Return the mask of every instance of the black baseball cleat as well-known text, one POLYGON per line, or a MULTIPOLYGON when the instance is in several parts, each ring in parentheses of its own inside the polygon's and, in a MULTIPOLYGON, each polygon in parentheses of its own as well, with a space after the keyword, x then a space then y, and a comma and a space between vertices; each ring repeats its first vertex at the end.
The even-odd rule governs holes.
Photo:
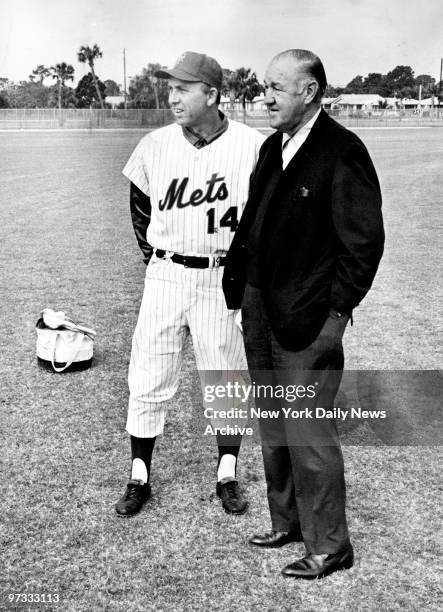
POLYGON ((133 516, 138 513, 149 498, 151 494, 151 488, 149 483, 143 484, 142 480, 129 480, 125 492, 118 502, 115 505, 115 509, 118 516, 125 517, 133 516))
POLYGON ((232 479, 224 482, 222 481, 217 482, 216 491, 217 496, 221 499, 224 510, 230 514, 243 514, 246 510, 248 505, 247 501, 240 491, 239 485, 237 480, 232 479))
POLYGON ((323 578, 337 571, 352 568, 354 561, 353 547, 350 546, 344 550, 334 554, 330 554, 318 562, 318 555, 309 554, 303 558, 293 563, 286 566, 282 569, 282 574, 288 577, 292 577, 300 579, 306 579, 310 580, 323 578))

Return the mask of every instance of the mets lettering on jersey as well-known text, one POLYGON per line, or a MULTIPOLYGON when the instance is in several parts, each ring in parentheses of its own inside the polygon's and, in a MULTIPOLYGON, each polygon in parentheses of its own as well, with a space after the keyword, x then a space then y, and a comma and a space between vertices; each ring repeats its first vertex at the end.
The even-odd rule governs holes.
POLYGON ((180 178, 174 178, 171 183, 166 193, 165 200, 159 202, 159 206, 160 210, 171 209, 175 203, 178 208, 183 208, 191 204, 195 206, 207 202, 211 203, 217 200, 225 200, 228 196, 228 191, 223 177, 218 178, 216 172, 206 183, 206 192, 201 189, 197 189, 189 195, 189 201, 183 201, 186 188, 189 182, 189 177, 183 178, 180 182, 180 178), (218 187, 217 192, 213 196, 213 189, 216 182, 223 181, 218 187))
POLYGON ((147 242, 155 248, 187 254, 203 255, 214 254, 227 251, 247 199, 250 175, 254 167, 263 138, 258 132, 240 123, 229 121, 228 130, 207 146, 198 149, 185 139, 180 126, 173 124, 149 133, 139 142, 122 173, 143 192, 150 197, 152 209, 151 218, 146 237, 147 242))

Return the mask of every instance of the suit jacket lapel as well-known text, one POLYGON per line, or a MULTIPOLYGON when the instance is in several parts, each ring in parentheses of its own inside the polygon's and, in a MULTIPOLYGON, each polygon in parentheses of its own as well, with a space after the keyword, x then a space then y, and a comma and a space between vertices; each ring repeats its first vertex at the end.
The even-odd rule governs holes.
POLYGON ((283 177, 288 173, 296 171, 297 164, 300 164, 301 160, 305 160, 311 162, 315 162, 315 149, 317 145, 322 139, 324 135, 324 129, 329 119, 327 113, 322 109, 319 116, 312 127, 307 138, 306 139, 289 163, 283 172, 283 177))

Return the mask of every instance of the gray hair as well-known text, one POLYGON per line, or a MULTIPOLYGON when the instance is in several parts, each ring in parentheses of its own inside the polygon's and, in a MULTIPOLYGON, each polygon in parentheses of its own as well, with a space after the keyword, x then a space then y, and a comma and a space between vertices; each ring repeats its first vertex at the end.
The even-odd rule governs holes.
POLYGON ((316 103, 321 103, 321 100, 324 95, 327 85, 327 81, 324 67, 319 57, 311 51, 302 49, 290 49, 280 53, 275 56, 274 60, 282 59, 286 57, 290 57, 302 64, 305 71, 308 76, 313 78, 318 83, 318 90, 313 101, 316 103))

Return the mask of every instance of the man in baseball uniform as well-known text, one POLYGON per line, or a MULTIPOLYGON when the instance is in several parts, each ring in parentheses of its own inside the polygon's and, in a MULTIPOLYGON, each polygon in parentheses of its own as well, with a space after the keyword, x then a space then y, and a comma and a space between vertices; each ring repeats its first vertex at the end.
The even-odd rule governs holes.
MULTIPOLYGON (((223 76, 221 67, 213 58, 199 53, 187 52, 181 55, 172 69, 157 71, 156 76, 169 79, 169 100, 176 122, 147 134, 134 150, 122 173, 131 181, 130 198, 134 229, 147 266, 144 292, 133 340, 128 379, 130 395, 126 430, 130 433, 132 457, 131 476, 124 494, 115 506, 118 516, 129 516, 137 513, 150 496, 150 465, 156 437, 163 432, 167 404, 178 388, 186 336, 191 333, 198 371, 225 372, 246 370, 242 335, 234 319, 236 314, 226 308, 221 285, 225 257, 248 196, 249 179, 264 138, 255 130, 226 118, 218 109, 223 76)), ((227 513, 241 514, 247 506, 236 479, 237 458, 242 437, 235 435, 222 435, 218 431, 217 440, 219 453, 216 491, 227 513)))

